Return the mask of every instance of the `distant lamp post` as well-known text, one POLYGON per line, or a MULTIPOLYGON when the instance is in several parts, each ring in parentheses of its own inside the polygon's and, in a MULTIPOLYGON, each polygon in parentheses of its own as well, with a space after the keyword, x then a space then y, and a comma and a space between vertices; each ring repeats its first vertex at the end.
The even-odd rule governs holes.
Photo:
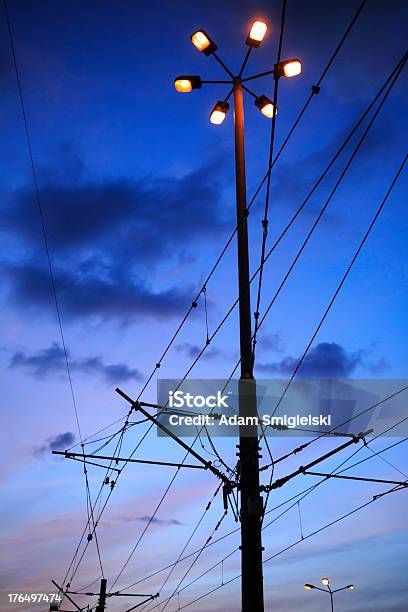
POLYGON ((331 607, 331 611, 334 612, 334 606, 333 595, 343 590, 352 590, 355 588, 353 584, 350 584, 344 587, 337 589, 333 590, 330 585, 330 581, 328 577, 324 577, 320 580, 325 588, 318 587, 312 584, 308 583, 304 583, 304 589, 308 591, 313 590, 318 590, 322 592, 327 593, 330 597, 331 607))

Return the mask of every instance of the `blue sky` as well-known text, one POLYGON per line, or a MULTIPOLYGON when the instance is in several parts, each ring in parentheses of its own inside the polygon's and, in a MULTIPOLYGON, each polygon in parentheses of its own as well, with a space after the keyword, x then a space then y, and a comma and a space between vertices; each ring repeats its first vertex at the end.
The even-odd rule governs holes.
MULTIPOLYGON (((250 58, 248 75, 270 69, 276 58, 280 3, 219 1, 196 5, 181 0, 176 2, 59 2, 14 0, 9 7, 34 157, 82 433, 86 437, 126 414, 127 406, 113 391, 117 385, 136 396, 233 229, 235 220, 232 112, 220 128, 210 124, 207 117, 215 101, 226 95, 225 86, 209 87, 185 96, 175 93, 172 80, 180 73, 200 74, 204 78, 224 78, 219 65, 195 51, 188 36, 202 26, 216 39, 223 58, 236 70, 244 52, 243 44, 251 18, 264 16, 271 25, 267 40, 250 58)), ((0 179, 1 285, 2 453, 4 560, 0 579, 2 591, 46 590, 65 573, 87 516, 81 465, 50 457, 48 450, 79 441, 49 279, 5 17, 0 13, 0 179)), ((397 82, 348 173, 260 331, 255 374, 258 378, 290 375, 406 153, 406 70, 397 82)), ((407 173, 405 169, 314 344, 305 370, 332 376, 405 378, 407 357, 406 286, 407 173)), ((272 173, 269 244, 277 238, 347 134, 404 53, 403 23, 408 11, 403 2, 369 1, 272 173)), ((305 541, 265 565, 265 590, 274 610, 316 610, 321 593, 304 593, 302 584, 329 573, 337 584, 356 582, 357 590, 338 594, 340 610, 404 610, 404 540, 407 526, 403 492, 386 496, 342 522, 305 541)), ((352 17, 359 3, 288 0, 283 56, 303 59, 303 75, 280 84, 276 145, 281 144, 352 17)), ((123 588, 175 560, 217 484, 209 474, 181 473, 117 586, 123 588)), ((114 491, 99 528, 101 552, 109 584, 116 577, 173 474, 171 468, 128 466, 114 491)), ((266 307, 352 151, 348 147, 266 265, 261 312, 266 307)), ((328 482, 301 503, 305 533, 309 533, 382 492, 381 485, 328 482)), ((181 377, 206 339, 202 298, 159 369, 162 378, 181 377)), ((191 374, 197 377, 228 377, 238 357, 237 315, 235 311, 191 374)), ((246 98, 246 141, 249 197, 266 171, 270 124, 246 98)), ((237 295, 234 243, 207 287, 209 327, 213 331, 237 295)), ((265 559, 300 538, 296 507, 265 531, 265 559)), ((202 611, 238 610, 240 584, 236 581, 189 608, 202 611)), ((236 533, 202 553, 187 580, 193 579, 240 544, 236 533)), ((137 457, 180 460, 182 452, 151 432, 137 457)), ((249 218, 251 269, 259 265, 263 190, 249 218)), ((78 588, 99 577, 96 549, 91 545, 72 585, 78 588)), ((200 547, 222 515, 222 501, 217 497, 188 550, 200 547)), ((180 594, 183 605, 219 584, 222 572, 219 567, 180 594)), ((396 478, 395 469, 376 458, 357 469, 361 475, 396 478)), ((302 477, 270 497, 271 508, 315 482, 302 477)), ((281 476, 334 445, 327 441, 279 467, 281 476)), ((121 454, 130 453, 147 427, 143 424, 128 431, 121 454)), ((407 470, 403 444, 385 454, 401 471, 407 470)), ((169 596, 188 566, 186 561, 173 573, 161 596, 169 596)), ((240 573, 237 553, 224 563, 224 580, 240 573)), ((234 462, 234 440, 216 440, 227 461, 234 462)), ((166 573, 138 584, 146 592, 157 592, 166 573)), ((266 77, 253 85, 258 93, 273 96, 273 81, 266 77)), ((92 496, 98 491, 102 470, 89 468, 92 496)), ((288 451, 293 442, 273 437, 276 457, 288 451)), ((216 534, 220 535, 237 527, 229 514, 216 534)), ((155 401, 155 376, 144 394, 145 401, 155 401)), ((389 444, 390 438, 372 443, 375 450, 389 444)), ((344 456, 327 463, 328 471, 342 461, 344 456)), ((111 599, 109 610, 122 609, 111 599)))

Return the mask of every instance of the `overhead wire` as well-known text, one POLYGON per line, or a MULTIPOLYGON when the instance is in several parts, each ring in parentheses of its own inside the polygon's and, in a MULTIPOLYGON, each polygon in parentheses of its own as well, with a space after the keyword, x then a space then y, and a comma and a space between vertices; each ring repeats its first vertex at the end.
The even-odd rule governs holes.
MULTIPOLYGON (((265 511, 265 516, 294 500, 294 503, 269 523, 263 526, 261 530, 264 530, 274 523, 279 518, 291 510, 296 504, 304 499, 328 479, 324 477, 318 482, 312 485, 303 490, 281 503, 271 509, 265 511)), ((197 550, 182 557, 173 563, 169 564, 120 590, 122 592, 131 588, 143 582, 189 558, 198 552, 200 549, 197 550)), ((388 401, 395 398, 399 394, 408 390, 408 386, 402 388, 370 406, 340 425, 343 426, 354 419, 374 409, 388 401)), ((332 472, 334 474, 338 471, 356 455, 364 449, 366 445, 362 445, 355 450, 338 465, 332 472)), ((370 439, 370 444, 379 437, 384 435, 407 420, 408 416, 404 418, 370 439)), ((212 542, 209 546, 213 545, 238 532, 241 529, 238 527, 225 534, 212 542)), ((385 448, 375 454, 380 457, 382 453, 389 449, 385 448)), ((238 547, 230 553, 227 558, 237 551, 238 547)), ((327 434, 322 434, 317 440, 327 434)), ((368 459, 374 456, 373 454, 368 459)))
MULTIPOLYGON (((381 108, 392 87, 395 82, 392 78, 395 75, 399 76, 399 70, 404 64, 406 60, 406 56, 404 56, 402 60, 400 60, 376 96, 349 135, 343 143, 339 150, 335 155, 329 165, 329 169, 339 155, 369 112, 391 79, 391 87, 385 95, 384 99, 380 104, 379 108, 381 108)), ((177 388, 179 388, 182 383, 186 378, 203 353, 208 344, 206 343, 201 351, 196 357, 184 376, 178 384, 177 388)), ((228 312, 216 329, 210 337, 210 341, 219 330, 234 308, 239 301, 239 297, 228 312)), ((307 200, 305 200, 289 224, 284 231, 285 234, 288 228, 299 213, 301 209, 305 204, 307 200)), ((278 239, 269 251, 265 259, 266 260, 276 246, 280 239, 278 239)), ((366 129, 364 133, 363 138, 359 140, 358 148, 363 141, 368 130, 366 129)), ((321 181, 323 176, 328 172, 327 167, 323 174, 317 182, 321 181)), ((368 123, 370 128, 374 120, 373 119, 368 123)), ((190 446, 193 446, 198 437, 196 437, 190 446)), ((251 278, 250 283, 255 278, 256 272, 251 278)), ((265 318, 265 314, 259 323, 261 324, 265 318)), ((380 110, 379 109, 375 113, 375 118, 380 110)), ((189 453, 187 453, 183 460, 184 462, 189 453)), ((340 182, 339 180, 336 185, 336 190, 340 182)), ((345 174, 343 171, 341 181, 345 174)), ((319 214, 319 221, 322 215, 323 214, 319 214)), ((352 159, 354 158, 356 151, 353 154, 352 159)), ((347 170, 350 163, 346 165, 347 170)), ((268 308, 266 314, 270 311, 268 308)))
MULTIPOLYGON (((335 49, 331 55, 320 76, 316 85, 312 87, 312 92, 308 97, 291 127, 275 158, 265 174, 254 194, 248 204, 248 210, 252 207, 266 180, 269 172, 279 158, 289 141, 312 100, 319 92, 321 84, 326 76, 338 54, 346 41, 368 0, 363 0, 347 27, 335 49)), ((168 343, 165 347, 159 359, 138 395, 139 400, 156 372, 161 366, 163 360, 167 354, 193 310, 197 307, 198 300, 214 274, 230 245, 237 232, 238 227, 236 227, 230 236, 206 277, 204 282, 201 288, 192 301, 192 302, 168 343)))
MULTIPOLYGON (((266 192, 263 218, 261 223, 263 228, 262 235, 261 252, 258 281, 256 305, 254 316, 254 323, 255 327, 252 342, 252 369, 253 369, 255 357, 256 339, 258 328, 258 323, 260 311, 263 275, 263 271, 265 262, 265 255, 268 232, 268 226, 269 222, 268 218, 271 184, 271 175, 274 147, 276 127, 279 80, 279 76, 274 73, 274 83, 273 104, 271 128, 269 151, 267 179, 266 192)), ((287 2, 284 0, 282 2, 280 31, 276 63, 275 64, 275 70, 279 66, 281 59, 285 23, 286 7, 287 2)))
MULTIPOLYGON (((332 56, 329 61, 318 83, 323 79, 343 44, 357 19, 365 3, 363 2, 351 22, 332 56)), ((191 307, 173 336, 170 342, 165 349, 153 372, 147 380, 142 390, 139 395, 139 398, 149 383, 156 370, 160 365, 162 360, 170 348, 190 313, 192 308, 194 308, 194 301, 191 307)), ((273 163, 275 163, 299 122, 309 103, 313 96, 318 91, 313 91, 312 95, 302 109, 300 116, 297 118, 281 148, 278 153, 273 163)), ((207 278, 207 282, 211 277, 222 258, 233 238, 236 232, 236 230, 231 236, 207 278)), ((252 204, 259 190, 255 195, 251 202, 252 204)), ((200 289, 197 299, 201 293, 200 289)))
POLYGON ((63 328, 60 305, 57 293, 54 271, 52 262, 43 209, 41 200, 33 154, 29 129, 19 69, 16 54, 13 33, 8 8, 7 1, 3 0, 3 4, 9 38, 17 84, 27 146, 29 155, 34 188, 39 215, 47 261, 50 281, 60 335, 71 396, 79 438, 82 438, 77 406, 73 385, 64 333, 63 328))
MULTIPOLYGON (((377 501, 377 496, 373 496, 373 498, 345 513, 308 534, 302 534, 300 538, 276 553, 263 560, 263 564, 268 562, 286 552, 299 544, 323 531, 328 528, 336 524, 377 501)), ((186 608, 223 587, 240 578, 242 574, 240 574, 207 592, 184 605, 180 609, 186 608)), ((213 565, 193 581, 196 582, 211 571, 217 567, 233 554, 230 553, 227 557, 213 565)), ((231 552, 237 552, 239 550, 237 549, 231 552)), ((188 587, 193 583, 189 583, 188 587)), ((266 525, 263 529, 267 527, 266 525)))
MULTIPOLYGON (((306 348, 296 366, 292 374, 272 412, 272 416, 274 416, 284 397, 290 385, 293 381, 311 346, 322 326, 336 299, 353 267, 353 266, 384 207, 403 169, 408 158, 406 154, 395 174, 387 191, 370 223, 368 228, 358 246, 330 301, 313 334, 306 348)), ((389 89, 372 118, 364 133, 358 143, 345 169, 346 170, 354 157, 375 119, 393 85, 398 77, 399 73, 397 73, 389 89)), ((265 433, 266 427, 261 426, 262 432, 260 439, 266 438, 265 433)), ((267 503, 269 494, 269 490, 266 497, 265 507, 267 503)), ((265 317, 269 311, 269 306, 265 312, 265 317)), ((271 485, 273 475, 270 478, 271 485)), ((401 69, 403 68, 404 64, 402 64, 401 69)), ((274 304, 272 299, 271 304, 274 304)))

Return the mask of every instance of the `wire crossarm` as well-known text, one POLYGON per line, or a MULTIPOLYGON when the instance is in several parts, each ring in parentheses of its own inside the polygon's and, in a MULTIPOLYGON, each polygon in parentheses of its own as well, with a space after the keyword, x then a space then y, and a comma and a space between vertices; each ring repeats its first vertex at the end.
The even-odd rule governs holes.
POLYGON ((276 480, 273 484, 269 485, 261 486, 260 490, 268 492, 274 489, 279 488, 295 477, 301 474, 305 474, 307 470, 317 464, 327 459, 348 447, 354 444, 364 440, 365 436, 369 435, 373 430, 371 429, 363 433, 357 435, 347 442, 327 453, 316 459, 310 463, 305 466, 300 466, 297 470, 286 476, 282 478, 276 480))
MULTIPOLYGON (((172 467, 182 467, 196 469, 209 469, 203 465, 196 465, 190 464, 169 462, 149 460, 137 459, 113 456, 98 455, 78 453, 74 453, 69 451, 52 451, 52 454, 62 455, 66 458, 71 459, 81 458, 81 463, 83 458, 92 458, 113 461, 117 463, 120 462, 129 462, 145 464, 169 466, 172 467)), ((91 462, 84 462, 89 463, 92 465, 98 465, 91 462)), ((108 466, 100 466, 105 468, 108 466)), ((111 466, 110 469, 114 469, 111 466)))
POLYGON ((132 405, 132 409, 139 411, 147 418, 170 437, 185 450, 199 461, 204 467, 210 471, 226 485, 229 486, 235 484, 209 461, 207 461, 191 447, 185 443, 168 428, 157 419, 146 411, 143 407, 144 402, 135 401, 119 388, 116 388, 116 392, 132 405))

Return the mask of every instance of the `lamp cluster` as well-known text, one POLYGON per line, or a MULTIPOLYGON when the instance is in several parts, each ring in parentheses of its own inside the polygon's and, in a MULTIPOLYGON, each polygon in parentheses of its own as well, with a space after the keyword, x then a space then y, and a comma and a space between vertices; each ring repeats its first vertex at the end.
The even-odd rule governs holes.
MULTIPOLYGON (((206 56, 214 55, 219 62, 226 68, 216 54, 217 45, 203 29, 199 29, 191 35, 191 40, 194 46, 206 56)), ((274 69, 265 74, 272 73, 275 79, 282 77, 290 78, 299 75, 302 70, 302 65, 300 59, 289 59, 276 64, 274 69)), ((268 26, 266 22, 261 20, 255 20, 251 26, 245 43, 250 47, 247 53, 247 58, 252 49, 259 47, 267 32, 268 26)), ((176 91, 183 93, 188 93, 195 89, 200 89, 205 82, 198 75, 181 75, 176 78, 174 82, 176 91)), ((227 99, 217 101, 209 116, 210 122, 216 125, 220 125, 225 120, 229 107, 227 99)), ((278 109, 274 107, 273 101, 264 95, 259 96, 255 96, 255 105, 265 117, 271 119, 276 114, 278 109)), ((232 76, 232 73, 227 69, 228 73, 232 76)), ((210 83, 215 81, 207 81, 210 83)))
MULTIPOLYGON (((332 592, 335 593, 342 590, 346 589, 350 590, 354 590, 355 586, 352 584, 350 584, 340 589, 334 590, 336 591, 331 591, 329 578, 325 577, 324 576, 321 580, 322 585, 328 589, 328 592, 332 592)), ((304 589, 307 590, 314 590, 312 589, 323 590, 321 588, 309 583, 305 583, 304 585, 304 589)))

